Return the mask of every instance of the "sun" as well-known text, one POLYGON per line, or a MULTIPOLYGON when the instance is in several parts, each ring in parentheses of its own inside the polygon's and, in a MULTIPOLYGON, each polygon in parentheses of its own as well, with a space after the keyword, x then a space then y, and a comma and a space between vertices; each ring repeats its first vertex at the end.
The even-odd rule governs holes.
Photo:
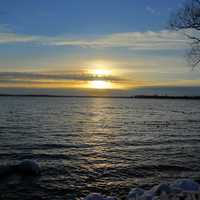
POLYGON ((88 65, 88 69, 87 73, 90 75, 91 81, 88 82, 88 88, 95 89, 113 89, 114 87, 114 85, 112 81, 112 77, 114 76, 113 71, 112 67, 111 69, 111 64, 106 62, 100 61, 97 61, 93 62, 88 65))
POLYGON ((95 89, 112 89, 112 85, 111 82, 102 80, 92 80, 94 81, 90 81, 90 88, 95 89))
POLYGON ((88 73, 92 75, 93 76, 101 77, 108 76, 112 75, 113 73, 113 71, 111 71, 112 66, 111 65, 109 62, 101 61, 94 61, 89 63, 88 64, 88 73))
POLYGON ((90 74, 91 73, 93 76, 103 77, 111 75, 111 71, 106 69, 104 69, 98 68, 100 69, 95 69, 91 70, 90 74))

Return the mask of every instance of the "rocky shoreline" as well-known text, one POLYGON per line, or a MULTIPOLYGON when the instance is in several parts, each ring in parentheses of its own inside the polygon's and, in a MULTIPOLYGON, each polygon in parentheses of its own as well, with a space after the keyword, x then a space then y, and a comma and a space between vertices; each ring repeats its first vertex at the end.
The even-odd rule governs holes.
MULTIPOLYGON (((158 184, 147 190, 138 187, 130 189, 130 191, 127 195, 126 199, 129 200, 200 200, 200 184, 190 179, 178 179, 173 182, 169 183, 162 183, 158 184)), ((4 178, 11 175, 15 174, 25 176, 40 176, 42 170, 41 170, 40 166, 36 161, 30 160, 26 160, 21 162, 16 165, 6 166, 1 167, 0 174, 0 178, 4 178)), ((80 199, 81 200, 120 200, 119 198, 112 196, 106 196, 102 194, 98 193, 92 193, 87 196, 80 199)))
MULTIPOLYGON (((160 184, 153 187, 149 190, 145 190, 141 188, 136 188, 138 187, 131 189, 131 190, 127 196, 126 200, 199 200, 200 198, 200 185, 196 182, 190 179, 181 179, 177 180, 172 183, 160 183, 160 184)), ((86 198, 81 199, 83 200, 119 200, 119 199, 115 197, 105 196, 101 194, 97 193, 92 193, 94 194, 89 194, 86 198)))

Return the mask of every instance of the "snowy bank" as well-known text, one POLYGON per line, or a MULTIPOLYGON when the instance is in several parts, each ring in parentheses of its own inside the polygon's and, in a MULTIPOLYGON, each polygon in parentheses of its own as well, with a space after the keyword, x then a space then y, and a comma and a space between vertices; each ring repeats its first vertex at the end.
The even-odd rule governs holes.
MULTIPOLYGON (((131 189, 131 190, 127 196, 127 200, 200 200, 200 184, 190 179, 179 179, 171 183, 162 183, 153 187, 149 190, 145 190, 141 188, 135 188, 131 189)), ((115 197, 107 197, 103 195, 96 193, 92 193, 82 200, 117 200, 117 198, 115 197)))

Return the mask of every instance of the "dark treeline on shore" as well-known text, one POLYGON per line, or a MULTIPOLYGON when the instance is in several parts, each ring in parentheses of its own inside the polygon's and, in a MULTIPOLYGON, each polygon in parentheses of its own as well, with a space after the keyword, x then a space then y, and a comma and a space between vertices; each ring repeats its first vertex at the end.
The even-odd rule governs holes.
POLYGON ((165 95, 138 95, 134 96, 134 98, 138 98, 153 99, 194 99, 198 100, 199 99, 200 101, 200 96, 179 96, 165 95))

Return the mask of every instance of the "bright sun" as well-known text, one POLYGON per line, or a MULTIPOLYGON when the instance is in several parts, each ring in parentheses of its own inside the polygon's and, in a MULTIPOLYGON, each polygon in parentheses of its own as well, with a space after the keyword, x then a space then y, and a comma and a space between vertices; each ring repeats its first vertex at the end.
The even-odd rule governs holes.
POLYGON ((113 86, 112 82, 107 79, 109 79, 108 77, 113 75, 113 72, 109 69, 109 64, 104 62, 94 62, 96 63, 92 63, 90 69, 89 68, 88 73, 92 76, 93 80, 89 81, 89 88, 96 89, 112 89, 113 87, 113 86))
POLYGON ((111 89, 112 87, 112 86, 111 82, 102 80, 94 80, 90 82, 90 88, 97 89, 111 89))

